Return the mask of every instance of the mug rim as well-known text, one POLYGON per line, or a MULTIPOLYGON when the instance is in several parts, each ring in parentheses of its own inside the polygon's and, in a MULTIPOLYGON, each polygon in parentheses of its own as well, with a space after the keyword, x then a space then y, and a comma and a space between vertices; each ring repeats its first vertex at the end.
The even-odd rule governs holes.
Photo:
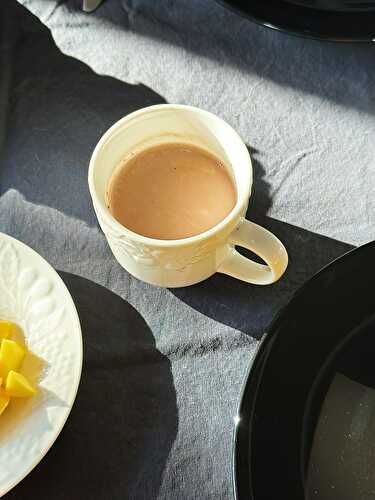
POLYGON ((178 104, 165 103, 144 107, 128 114, 116 121, 101 137, 95 147, 90 159, 88 173, 88 179, 89 189, 92 199, 95 211, 100 212, 100 216, 105 219, 120 232, 139 242, 149 245, 161 247, 175 247, 188 245, 216 235, 233 219, 240 215, 244 206, 246 207, 251 196, 253 171, 251 157, 244 142, 236 130, 224 120, 215 114, 200 108, 193 106, 178 104), (235 205, 228 215, 217 224, 206 231, 190 237, 170 240, 160 239, 144 236, 130 230, 115 219, 106 206, 104 207, 96 192, 94 181, 94 173, 97 157, 100 151, 113 134, 131 121, 142 115, 159 110, 171 111, 176 110, 189 111, 198 114, 204 115, 219 121, 238 139, 240 144, 245 150, 250 168, 247 176, 245 189, 241 197, 237 195, 237 200, 235 205))

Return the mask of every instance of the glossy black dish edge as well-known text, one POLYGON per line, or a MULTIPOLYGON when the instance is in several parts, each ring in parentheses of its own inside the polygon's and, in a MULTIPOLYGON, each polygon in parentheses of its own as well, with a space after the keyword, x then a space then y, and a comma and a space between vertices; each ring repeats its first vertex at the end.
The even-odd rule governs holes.
POLYGON ((250 363, 244 382, 234 428, 232 455, 232 466, 234 498, 238 500, 253 498, 250 475, 251 463, 251 452, 248 448, 244 454, 245 442, 250 448, 251 426, 258 388, 262 378, 262 372, 280 327, 288 316, 289 311, 311 285, 331 272, 333 268, 340 267, 344 269, 348 262, 360 260, 362 256, 375 251, 375 242, 371 242, 352 250, 339 257, 323 268, 299 288, 288 303, 280 310, 259 344, 252 363, 250 363))
POLYGON ((248 2, 241 0, 216 0, 217 2, 238 14, 245 17, 259 25, 294 36, 331 42, 362 43, 370 43, 375 41, 375 12, 340 12, 324 11, 289 3, 281 0, 255 0, 248 2))

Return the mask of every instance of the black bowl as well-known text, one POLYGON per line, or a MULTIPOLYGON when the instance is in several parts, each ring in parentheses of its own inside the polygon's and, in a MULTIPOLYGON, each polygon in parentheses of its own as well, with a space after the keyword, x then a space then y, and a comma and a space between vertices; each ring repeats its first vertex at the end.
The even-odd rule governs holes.
POLYGON ((258 23, 269 28, 286 32, 290 34, 319 39, 338 42, 373 42, 375 38, 375 0, 362 1, 356 0, 253 0, 249 1, 243 0, 217 0, 222 4, 258 23))
POLYGON ((348 253, 322 270, 304 285, 277 317, 262 341, 248 374, 239 408, 235 433, 233 461, 235 496, 238 500, 285 499, 291 500, 305 498, 351 500, 374 498, 371 494, 375 487, 375 254, 375 241, 348 253))

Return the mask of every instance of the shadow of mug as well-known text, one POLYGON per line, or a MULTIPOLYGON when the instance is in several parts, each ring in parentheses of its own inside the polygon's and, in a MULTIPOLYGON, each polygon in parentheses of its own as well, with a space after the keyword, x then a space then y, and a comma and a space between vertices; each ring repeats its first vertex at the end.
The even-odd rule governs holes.
MULTIPOLYGON (((266 216, 267 211, 271 208, 270 185, 265 179, 265 169, 257 158, 257 150, 247 145, 252 158, 253 170, 253 187, 246 218, 268 229, 282 241, 288 251, 289 259, 289 265, 285 273, 277 283, 265 287, 250 285, 233 278, 217 273, 207 280, 187 288, 171 289, 172 293, 185 303, 203 314, 244 333, 256 338, 260 339, 272 319, 282 306, 286 304, 293 294, 305 281, 311 277, 321 268, 339 256, 353 248, 351 245, 335 240, 266 216)), ((238 248, 239 252, 255 260, 259 258, 243 248, 238 248)))
POLYGON ((117 295, 96 283, 69 273, 59 272, 71 293, 78 311, 82 327, 84 354, 82 377, 75 404, 60 437, 39 466, 13 490, 6 496, 12 499, 27 499, 31 490, 37 498, 58 500, 92 498, 112 499, 139 498, 138 493, 142 490, 142 498, 152 499, 157 497, 167 459, 177 433, 178 419, 175 390, 169 360, 155 346, 155 339, 150 329, 142 317, 132 306, 117 295))
POLYGON ((284 275, 277 283, 265 287, 247 284, 235 279, 217 273, 207 280, 191 287, 169 290, 178 298, 203 314, 231 327, 258 339, 262 336, 277 312, 285 305, 297 289, 320 269, 339 256, 353 248, 352 246, 265 216, 256 215, 251 212, 247 217, 273 232, 286 246, 289 256, 289 266, 284 275))

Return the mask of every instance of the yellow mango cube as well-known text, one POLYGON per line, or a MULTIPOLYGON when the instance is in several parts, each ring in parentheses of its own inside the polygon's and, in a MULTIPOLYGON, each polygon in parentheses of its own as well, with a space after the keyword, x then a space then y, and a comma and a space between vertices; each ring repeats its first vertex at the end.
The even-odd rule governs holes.
POLYGON ((18 328, 16 324, 10 321, 4 320, 0 320, 0 338, 5 339, 9 338, 10 336, 16 332, 18 328))
POLYGON ((5 380, 10 370, 18 370, 22 363, 26 353, 25 349, 21 345, 14 341, 7 339, 3 339, 1 343, 0 352, 0 376, 5 380))
POLYGON ((10 397, 4 393, 1 393, 0 396, 0 416, 7 407, 9 403, 10 399, 10 397))
POLYGON ((11 370, 8 375, 6 382, 6 386, 5 388, 7 396, 18 397, 30 397, 36 394, 36 390, 30 383, 25 376, 15 371, 11 370))

